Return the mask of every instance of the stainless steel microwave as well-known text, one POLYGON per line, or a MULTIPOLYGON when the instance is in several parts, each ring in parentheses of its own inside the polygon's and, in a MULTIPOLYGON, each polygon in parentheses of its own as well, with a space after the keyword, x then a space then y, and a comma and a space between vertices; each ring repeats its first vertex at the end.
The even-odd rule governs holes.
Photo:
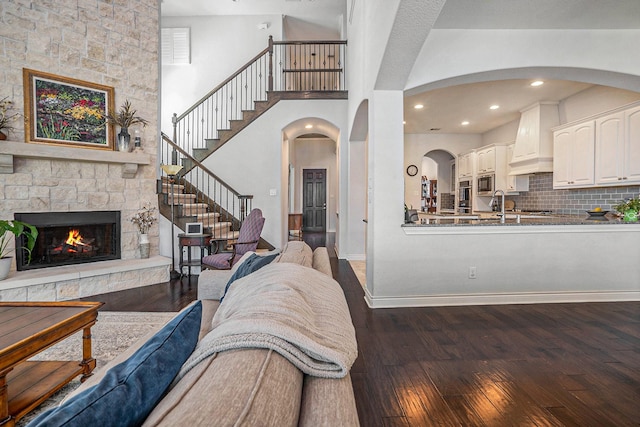
POLYGON ((482 175, 477 177, 477 184, 476 191, 478 195, 483 196, 492 196, 494 192, 495 188, 494 189, 495 183, 495 174, 490 174, 488 175, 482 175))

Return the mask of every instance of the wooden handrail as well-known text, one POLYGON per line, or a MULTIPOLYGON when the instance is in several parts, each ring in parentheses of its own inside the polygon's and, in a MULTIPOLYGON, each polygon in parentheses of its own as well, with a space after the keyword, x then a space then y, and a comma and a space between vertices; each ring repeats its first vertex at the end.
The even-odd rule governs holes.
POLYGON ((274 41, 273 44, 276 45, 295 45, 316 44, 340 44, 347 45, 347 41, 343 40, 337 40, 319 41, 312 40, 308 41, 274 41))
POLYGON ((176 144, 163 132, 161 132, 161 136, 164 142, 168 144, 182 155, 190 160, 197 166, 210 176, 216 180, 229 191, 237 197, 253 197, 249 196, 242 195, 235 190, 228 184, 211 171, 205 166, 200 162, 189 154, 176 144))
POLYGON ((192 106, 179 116, 177 117, 177 121, 180 121, 219 90, 231 81, 241 73, 252 64, 269 52, 269 46, 241 67, 233 74, 209 92, 195 103, 192 106))

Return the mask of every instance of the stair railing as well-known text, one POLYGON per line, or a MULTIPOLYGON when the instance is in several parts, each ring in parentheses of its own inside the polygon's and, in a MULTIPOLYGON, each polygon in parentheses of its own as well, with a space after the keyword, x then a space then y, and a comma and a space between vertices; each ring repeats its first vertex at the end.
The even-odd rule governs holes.
MULTIPOLYGON (((203 203, 209 206, 208 211, 211 213, 215 212, 220 215, 217 222, 230 222, 232 230, 239 230, 241 224, 252 208, 253 195, 242 195, 235 190, 171 140, 166 134, 161 133, 160 156, 160 164, 178 164, 178 157, 191 164, 184 168, 178 175, 177 184, 185 185, 185 193, 196 194, 193 203, 203 203)), ((183 208, 170 207, 178 210, 177 216, 191 218, 184 222, 196 222, 195 214, 183 208)), ((225 231, 214 226, 211 230, 214 239, 220 239, 225 237, 225 231)))
POLYGON ((173 140, 186 152, 193 154, 193 148, 207 148, 205 140, 218 139, 218 130, 230 129, 230 121, 243 119, 243 111, 254 110, 255 101, 266 101, 270 92, 304 93, 311 92, 329 92, 346 91, 346 81, 344 69, 346 56, 346 41, 318 41, 274 42, 270 35, 269 46, 180 115, 173 114, 173 140))

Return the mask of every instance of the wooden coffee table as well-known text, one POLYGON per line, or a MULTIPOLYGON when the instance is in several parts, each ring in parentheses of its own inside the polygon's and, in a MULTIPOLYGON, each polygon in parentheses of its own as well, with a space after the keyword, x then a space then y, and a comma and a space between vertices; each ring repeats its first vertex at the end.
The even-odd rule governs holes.
POLYGON ((81 382, 88 378, 97 364, 91 353, 91 328, 96 322, 99 307, 104 304, 100 302, 0 302, 0 425, 12 427, 21 418, 77 376, 82 374, 81 382), (72 335, 83 329, 82 361, 25 361, 31 357, 58 342, 72 335))

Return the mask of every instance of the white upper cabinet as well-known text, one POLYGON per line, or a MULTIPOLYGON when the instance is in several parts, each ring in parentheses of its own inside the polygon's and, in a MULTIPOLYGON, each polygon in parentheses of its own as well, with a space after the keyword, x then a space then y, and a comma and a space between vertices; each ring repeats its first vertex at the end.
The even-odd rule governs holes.
POLYGON ((596 120, 597 143, 596 146, 596 182, 599 184, 618 184, 623 180, 624 158, 625 151, 624 122, 625 112, 619 112, 596 120))
POLYGON ((458 174, 459 178, 469 178, 473 176, 473 170, 474 152, 469 152, 467 153, 463 153, 458 156, 458 174))
POLYGON ((629 183, 640 183, 640 106, 625 111, 625 133, 626 137, 625 154, 625 175, 629 183))
POLYGON ((489 147, 487 148, 481 149, 476 152, 476 157, 478 168, 477 172, 479 174, 494 173, 496 169, 496 147, 489 147))
POLYGON ((627 110, 614 113, 596 120, 596 183, 600 185, 627 185, 640 183, 640 106, 627 110))
POLYGON ((594 130, 595 126, 594 120, 559 130, 554 132, 553 175, 553 188, 566 188, 590 186, 594 184, 595 134, 594 130))
POLYGON ((507 146, 506 153, 506 169, 507 173, 506 178, 506 190, 507 194, 517 194, 520 192, 524 192, 529 191, 529 175, 510 175, 511 169, 509 165, 513 156, 513 153, 515 144, 511 144, 507 146))

